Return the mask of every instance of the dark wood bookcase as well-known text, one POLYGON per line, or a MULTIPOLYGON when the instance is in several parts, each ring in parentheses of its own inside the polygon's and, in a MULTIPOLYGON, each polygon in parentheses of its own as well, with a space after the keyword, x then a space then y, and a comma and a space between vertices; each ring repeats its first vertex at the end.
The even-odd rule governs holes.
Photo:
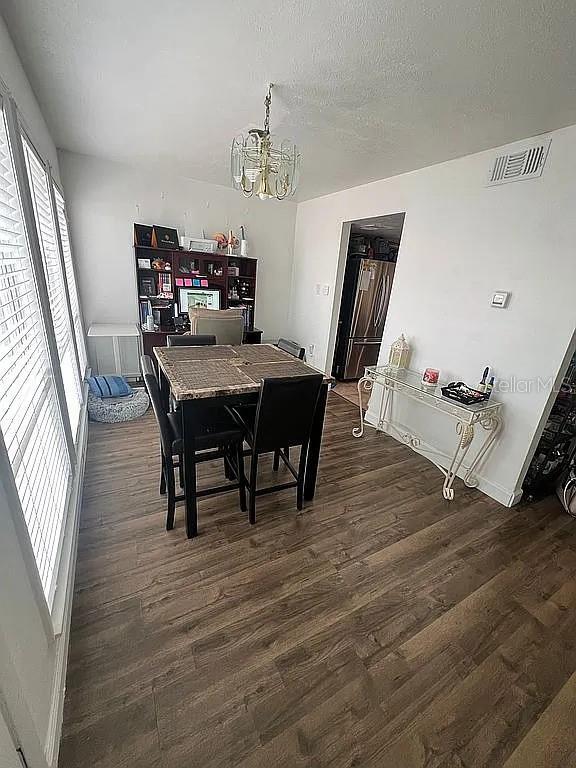
POLYGON ((246 319, 245 342, 255 343, 260 341, 262 332, 253 326, 256 300, 257 259, 226 254, 156 248, 145 246, 134 246, 134 259, 137 283, 139 319, 143 337, 144 354, 150 354, 153 346, 165 346, 167 334, 183 332, 184 328, 174 322, 175 315, 185 314, 178 305, 178 292, 180 287, 194 287, 190 285, 177 285, 178 281, 206 280, 200 288, 220 291, 220 309, 239 307, 244 308, 246 319), (162 309, 162 321, 153 332, 143 329, 143 320, 149 300, 154 311, 162 309), (163 262, 162 267, 155 268, 151 265, 158 260, 163 262), (143 260, 148 261, 151 267, 141 265, 143 260), (171 290, 161 291, 169 285, 171 290))

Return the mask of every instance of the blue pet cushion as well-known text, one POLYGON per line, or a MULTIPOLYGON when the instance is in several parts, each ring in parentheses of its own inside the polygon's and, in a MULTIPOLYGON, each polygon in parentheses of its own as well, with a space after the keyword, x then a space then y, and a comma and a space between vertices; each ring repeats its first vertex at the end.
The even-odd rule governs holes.
POLYGON ((126 397, 132 395, 133 391, 124 377, 115 375, 100 375, 98 376, 91 376, 87 378, 88 385, 91 393, 97 397, 105 399, 106 398, 126 397))

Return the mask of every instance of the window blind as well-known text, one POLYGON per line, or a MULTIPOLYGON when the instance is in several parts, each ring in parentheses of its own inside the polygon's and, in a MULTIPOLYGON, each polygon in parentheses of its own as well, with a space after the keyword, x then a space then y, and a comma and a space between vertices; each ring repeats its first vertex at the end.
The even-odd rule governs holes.
POLYGON ((48 291, 49 301, 65 393, 72 434, 76 435, 82 401, 81 382, 75 354, 70 317, 64 283, 64 279, 51 203, 48 176, 44 167, 26 138, 22 137, 27 169, 48 291))
POLYGON ((52 600, 71 475, 71 465, 53 375, 34 274, 26 237, 3 109, 0 102, 0 425, 41 580, 49 605, 52 600))
POLYGON ((57 216, 63 253, 65 273, 70 299, 71 313, 81 370, 80 371, 81 376, 85 375, 87 362, 86 349, 81 317, 78 293, 73 264, 65 203, 64 199, 58 189, 54 186, 57 216))

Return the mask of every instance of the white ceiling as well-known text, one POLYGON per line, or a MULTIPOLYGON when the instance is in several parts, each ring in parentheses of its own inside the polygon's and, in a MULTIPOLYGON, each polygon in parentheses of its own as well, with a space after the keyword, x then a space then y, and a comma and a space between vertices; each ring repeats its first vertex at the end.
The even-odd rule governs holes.
POLYGON ((266 82, 276 83, 272 107, 272 129, 298 142, 303 155, 300 200, 403 172, 576 122, 576 3, 572 0, 384 0, 210 0, 0 0, 0 7, 59 148, 156 167, 206 181, 228 185, 228 148, 233 135, 262 121, 266 82))
POLYGON ((366 235, 370 237, 383 237, 393 241, 400 241, 403 229, 405 213, 396 213, 382 216, 363 219, 351 222, 351 232, 366 235))

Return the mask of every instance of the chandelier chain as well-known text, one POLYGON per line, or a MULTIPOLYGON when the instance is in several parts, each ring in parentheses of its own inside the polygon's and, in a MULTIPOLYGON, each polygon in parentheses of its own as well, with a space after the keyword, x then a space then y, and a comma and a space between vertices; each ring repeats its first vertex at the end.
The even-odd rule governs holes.
POLYGON ((268 87, 268 91, 265 100, 265 111, 264 130, 268 135, 270 132, 270 116, 271 94, 272 84, 270 83, 268 87))

